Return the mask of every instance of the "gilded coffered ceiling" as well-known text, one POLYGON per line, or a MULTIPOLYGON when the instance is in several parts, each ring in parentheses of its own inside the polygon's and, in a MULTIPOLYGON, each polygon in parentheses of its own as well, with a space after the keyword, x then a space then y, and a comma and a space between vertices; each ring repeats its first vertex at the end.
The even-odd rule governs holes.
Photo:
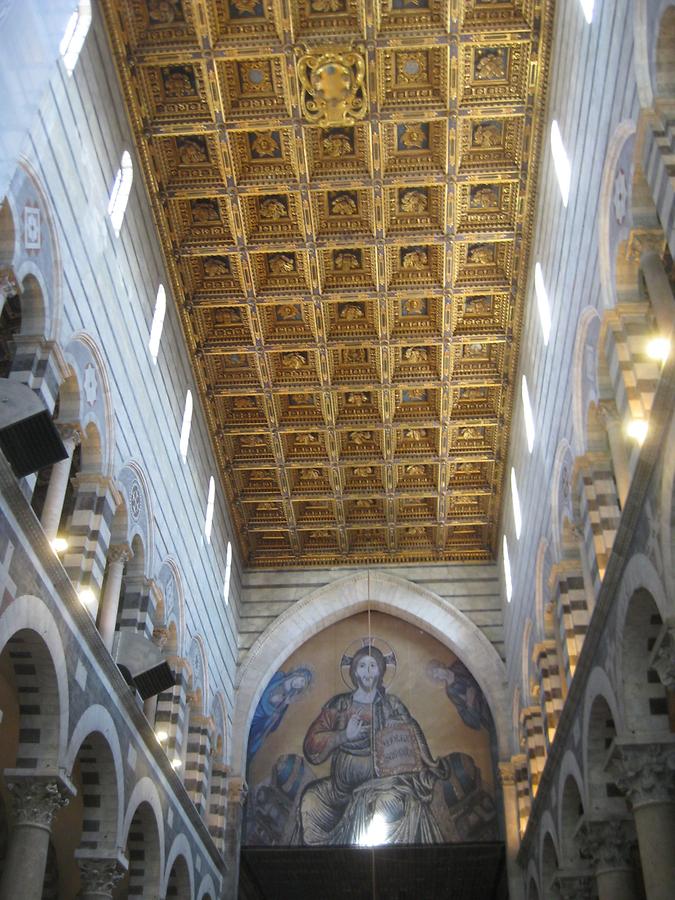
POLYGON ((245 557, 255 566, 383 561, 482 560, 493 557, 500 510, 533 212, 553 0, 108 0, 104 1, 106 18, 139 152, 230 503, 245 557))

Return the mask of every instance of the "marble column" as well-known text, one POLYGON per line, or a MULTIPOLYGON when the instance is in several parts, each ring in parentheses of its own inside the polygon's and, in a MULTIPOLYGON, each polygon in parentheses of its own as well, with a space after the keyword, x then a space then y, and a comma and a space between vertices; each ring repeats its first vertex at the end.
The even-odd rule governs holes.
POLYGON ((108 551, 108 571, 98 612, 98 626, 101 637, 108 650, 112 651, 121 587, 125 564, 134 555, 128 545, 111 546, 108 551))
POLYGON ((658 253, 653 250, 648 250, 641 255, 640 265, 659 334, 665 337, 671 337, 675 324, 675 305, 671 286, 661 258, 658 253))
POLYGON ((53 819, 58 810, 67 805, 74 792, 71 786, 59 775, 17 775, 6 771, 5 776, 8 789, 12 798, 15 816, 0 882, 0 900, 16 900, 20 896, 22 900, 41 900, 50 839, 50 833, 53 819))
MULTIPOLYGON (((143 711, 150 725, 154 730, 157 709, 158 695, 154 695, 145 700, 143 704, 143 711)), ((155 626, 152 636, 152 641, 159 649, 163 651, 168 638, 168 629, 155 626)))
POLYGON ((606 430, 607 434, 618 497, 622 508, 624 507, 628 495, 631 479, 629 456, 626 447, 620 417, 614 404, 601 403, 599 409, 601 418, 606 430))
POLYGON ((510 760, 499 762, 498 767, 499 779, 502 791, 505 822, 506 852, 507 873, 510 900, 523 900, 524 896, 522 873, 517 861, 517 855, 520 844, 518 805, 515 770, 514 764, 510 760))
POLYGON ((639 900, 636 877, 631 858, 631 852, 635 843, 634 828, 630 820, 617 818, 601 819, 584 818, 577 835, 581 856, 590 862, 594 870, 598 895, 598 900, 639 900))
POLYGON ((245 780, 241 776, 230 777, 228 782, 225 836, 225 858, 227 866, 223 897, 234 898, 238 896, 240 854, 242 837, 243 811, 246 801, 248 790, 245 780))
POLYGON ((81 434, 78 429, 73 426, 60 426, 61 437, 67 454, 67 458, 53 465, 41 517, 41 523, 47 539, 51 541, 56 537, 58 531, 71 469, 74 450, 81 440, 81 434))
POLYGON ((617 739, 613 742, 608 758, 607 769, 617 786, 625 794, 633 813, 638 841, 645 889, 647 900, 671 900, 675 895, 675 735, 672 740, 645 740, 617 739))
POLYGON ((117 886, 124 878, 128 867, 128 860, 120 853, 106 857, 97 857, 85 852, 78 850, 75 855, 79 865, 80 875, 80 892, 78 896, 79 900, 112 900, 117 886))

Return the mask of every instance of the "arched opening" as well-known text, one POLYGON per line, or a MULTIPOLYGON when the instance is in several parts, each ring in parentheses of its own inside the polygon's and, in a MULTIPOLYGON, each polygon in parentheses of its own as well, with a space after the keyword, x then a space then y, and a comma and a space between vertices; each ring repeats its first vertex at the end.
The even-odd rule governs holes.
POLYGON ((145 591, 145 550, 140 535, 135 535, 131 544, 132 556, 125 561, 116 619, 115 631, 117 635, 124 629, 129 629, 133 631, 142 630, 140 619, 142 614, 142 598, 145 591))
POLYGON ((0 377, 7 378, 12 370, 15 353, 14 337, 21 331, 22 319, 22 312, 21 297, 18 289, 14 290, 10 281, 5 292, 5 298, 0 317, 0 377))
POLYGON ((55 667, 49 649, 37 632, 23 628, 11 637, 0 654, 0 690, 3 700, 3 717, 0 723, 0 765, 4 768, 57 768, 59 752, 60 716, 59 694, 55 667))
POLYGON ((544 836, 541 858, 541 880, 543 895, 548 900, 554 900, 554 898, 558 898, 559 894, 553 883, 559 867, 559 863, 557 854, 553 840, 549 832, 544 836))
POLYGON ((21 323, 20 334, 24 336, 43 337, 46 330, 46 304, 42 288, 39 281, 34 275, 28 274, 23 280, 20 288, 21 306, 21 323))
POLYGON ((11 265, 14 257, 16 235, 13 216, 9 203, 5 200, 0 206, 0 267, 5 267, 11 265))
POLYGON ((565 865, 572 866, 578 864, 578 853, 575 842, 576 833, 584 812, 583 801, 576 781, 572 776, 568 776, 564 785, 561 810, 561 851, 565 865))
POLYGON ((616 735, 616 727, 609 705, 603 696, 598 695, 593 701, 589 717, 586 750, 586 762, 587 768, 585 780, 588 786, 590 810, 592 816, 612 814, 619 816, 625 813, 626 806, 623 794, 613 782, 605 769, 608 750, 616 735))
POLYGON ((625 716, 627 730, 635 735, 669 732, 668 706, 666 691, 651 663, 652 652, 663 624, 656 602, 648 590, 640 589, 630 599, 622 637, 622 675, 625 716))
POLYGON ((80 434, 77 429, 80 412, 80 396, 79 385, 75 374, 71 374, 60 386, 53 414, 53 418, 57 426, 61 426, 61 435, 70 457, 70 462, 64 460, 38 472, 31 499, 31 505, 36 515, 41 521, 50 540, 65 531, 64 527, 74 508, 75 492, 72 479, 81 469, 82 450, 80 443, 80 434), (59 474, 51 487, 53 477, 59 474))
POLYGON ((85 739, 79 748, 73 768, 72 779, 77 789, 82 805, 81 837, 80 846, 89 850, 97 850, 101 856, 113 855, 117 844, 117 831, 119 807, 122 798, 118 794, 117 776, 113 754, 106 738, 100 732, 92 732, 85 739))
MULTIPOLYGON (((0 654, 0 707, 2 714, 0 725, 0 770, 13 769, 44 771, 57 771, 59 764, 61 717, 61 707, 57 673, 51 651, 40 635, 26 628, 18 631, 8 640, 0 654)), ((34 863, 36 872, 45 865, 43 899, 56 900, 65 895, 62 889, 67 874, 69 856, 61 854, 55 841, 50 837, 43 848, 36 848, 34 863)), ((15 829, 16 809, 5 779, 0 779, 0 855, 5 858, 15 829)), ((0 862, 0 876, 5 868, 0 862)))
POLYGON ((655 63, 656 67, 656 91, 657 99, 675 101, 675 8, 671 5, 666 10, 661 20, 656 45, 655 63))
POLYGON ((178 900, 182 900, 191 896, 191 890, 189 872, 187 862, 183 856, 178 856, 173 864, 168 882, 166 894, 166 898, 178 898, 178 900))
POLYGON ((160 884, 160 857, 158 828, 154 811, 148 802, 144 801, 138 805, 130 825, 126 847, 126 855, 129 861, 129 868, 115 895, 119 899, 133 896, 153 898, 159 896, 160 884))
POLYGON ((539 900, 539 892, 534 878, 530 878, 527 893, 527 900, 539 900))

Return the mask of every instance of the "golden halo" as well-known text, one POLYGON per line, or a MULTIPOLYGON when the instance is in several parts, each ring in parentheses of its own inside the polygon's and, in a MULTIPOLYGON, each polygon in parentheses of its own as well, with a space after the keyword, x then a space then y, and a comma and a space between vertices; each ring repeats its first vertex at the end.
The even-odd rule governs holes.
POLYGON ((395 652, 386 640, 376 636, 363 636, 352 641, 345 650, 341 658, 340 667, 342 678, 350 691, 354 690, 354 686, 351 681, 349 672, 352 661, 356 653, 364 647, 371 646, 379 650, 383 655, 385 662, 385 671, 383 679, 383 684, 385 688, 389 687, 395 677, 397 664, 395 652))

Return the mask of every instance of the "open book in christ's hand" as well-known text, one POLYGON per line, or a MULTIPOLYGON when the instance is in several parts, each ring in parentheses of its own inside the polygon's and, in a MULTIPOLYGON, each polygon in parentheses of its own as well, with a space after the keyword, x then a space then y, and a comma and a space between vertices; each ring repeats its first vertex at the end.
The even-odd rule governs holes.
POLYGON ((383 728, 375 734, 374 745, 374 754, 375 770, 379 778, 383 777, 420 771, 423 767, 420 748, 416 733, 412 726, 404 723, 400 723, 383 728))

